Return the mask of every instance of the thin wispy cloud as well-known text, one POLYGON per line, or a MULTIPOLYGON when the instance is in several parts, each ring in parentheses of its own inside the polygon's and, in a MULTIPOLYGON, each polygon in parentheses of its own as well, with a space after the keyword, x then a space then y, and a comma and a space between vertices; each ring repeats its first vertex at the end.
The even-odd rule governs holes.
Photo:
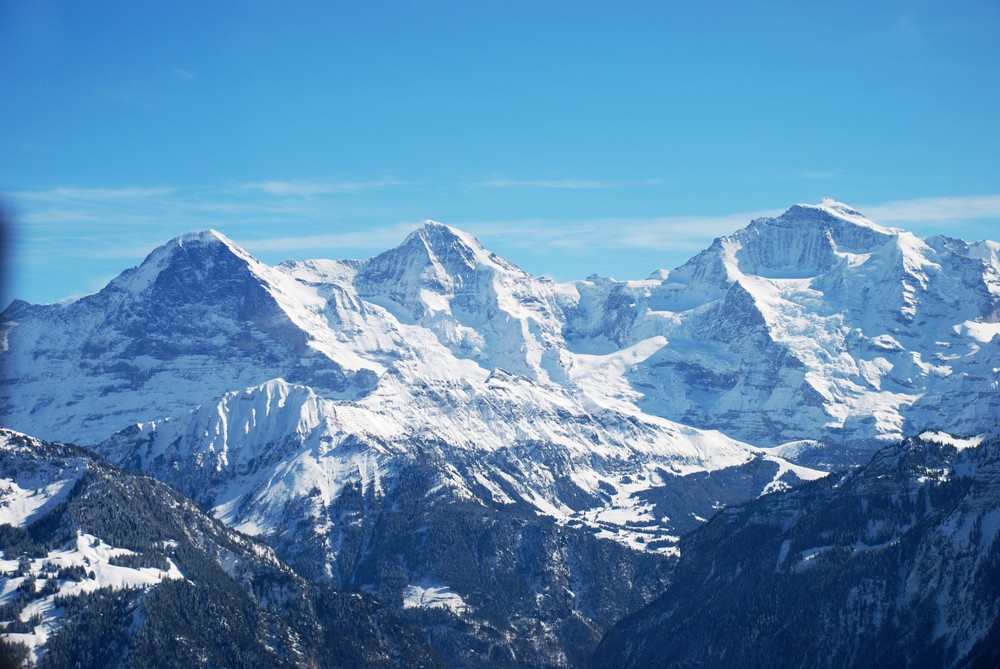
POLYGON ((132 201, 149 198, 166 196, 175 193, 177 189, 168 186, 154 187, 98 188, 89 188, 61 186, 47 189, 17 191, 12 194, 15 199, 36 202, 63 202, 69 200, 78 200, 98 202, 109 202, 132 201))
POLYGON ((267 181, 243 184, 240 188, 259 191, 270 195, 304 197, 308 197, 356 192, 377 189, 383 189, 413 185, 416 183, 390 178, 376 180, 361 181, 320 180, 312 181, 267 181))
POLYGON ((925 223, 949 224, 973 220, 992 219, 1000 220, 1000 195, 982 195, 983 196, 925 198, 891 201, 879 204, 858 206, 860 210, 869 218, 877 222, 887 224, 925 223))
POLYGON ((290 198, 258 190, 229 186, 197 188, 163 187, 101 188, 59 187, 9 193, 11 201, 19 207, 19 221, 36 229, 62 228, 92 224, 103 229, 109 227, 132 228, 143 225, 156 230, 164 225, 181 226, 188 230, 227 226, 230 222, 240 226, 285 225, 298 221, 314 221, 328 218, 333 206, 318 195, 299 198, 290 198))
MULTIPOLYGON (((361 230, 352 230, 326 234, 253 238, 244 238, 236 241, 252 253, 257 252, 279 252, 304 251, 308 257, 314 257, 318 250, 341 250, 345 252, 374 249, 388 249, 397 245, 411 232, 416 228, 417 223, 402 223, 361 230)), ((346 256, 335 253, 336 258, 342 258, 346 256)))
POLYGON ((602 190, 637 187, 664 185, 670 182, 664 179, 651 179, 632 181, 610 180, 574 179, 521 179, 495 178, 474 183, 473 186, 482 188, 537 189, 582 190, 602 190))
MULTIPOLYGON (((65 186, 10 192, 11 200, 22 207, 20 219, 35 225, 103 221, 109 225, 119 221, 172 221, 222 225, 230 218, 238 218, 241 224, 299 217, 320 218, 343 206, 332 202, 325 196, 366 190, 408 188, 421 182, 387 178, 374 180, 276 180, 215 187, 182 188, 173 186, 104 188, 65 186)), ((617 246, 667 246, 677 240, 693 237, 719 236, 743 226, 754 217, 779 213, 779 209, 710 216, 676 216, 629 218, 608 217, 580 220, 561 218, 531 218, 490 221, 452 221, 491 236, 516 229, 518 235, 566 245, 586 245, 596 238, 607 238, 617 246)), ((924 198, 855 205, 862 213, 878 223, 889 224, 958 222, 1000 218, 1000 193, 975 196, 924 198)), ((494 187, 523 187, 582 189, 644 184, 652 182, 495 180, 480 183, 494 187)), ((832 178, 836 174, 817 172, 811 178, 832 178)))
POLYGON ((457 224, 484 240, 508 237, 512 246, 537 248, 540 244, 555 249, 655 249, 702 248, 715 238, 732 232, 747 225, 754 218, 777 215, 781 210, 766 210, 714 216, 677 216, 638 218, 619 218, 613 217, 582 220, 546 219, 541 218, 482 222, 471 221, 457 224))

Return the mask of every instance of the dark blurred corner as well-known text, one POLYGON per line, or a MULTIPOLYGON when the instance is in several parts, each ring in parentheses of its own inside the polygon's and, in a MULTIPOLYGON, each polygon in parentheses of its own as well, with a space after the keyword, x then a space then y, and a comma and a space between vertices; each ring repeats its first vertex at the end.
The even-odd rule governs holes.
POLYGON ((4 201, 0 198, 0 312, 6 309, 11 299, 10 281, 11 273, 10 263, 11 259, 11 248, 12 238, 11 221, 9 217, 9 210, 4 201))
MULTIPOLYGON (((9 215, 9 209, 4 201, 0 198, 0 315, 5 311, 11 299, 12 292, 10 282, 12 273, 10 265, 12 250, 12 225, 9 215)), ((21 666, 12 648, 5 643, 0 643, 0 669, 21 666)), ((6 368, 6 355, 0 362, 0 379, 9 379, 6 368)), ((5 416, 0 412, 0 424, 5 424, 5 416)), ((4 324, 0 322, 0 328, 4 324)))
MULTIPOLYGON (((0 199, 0 313, 7 308, 10 298, 10 281, 11 271, 10 266, 11 248, 11 224, 5 204, 0 199)), ((27 665, 26 647, 19 645, 10 644, 0 638, 0 669, 19 669, 27 665)), ((0 378, 7 378, 6 370, 2 367, 6 364, 0 360, 0 378)), ((4 416, 0 413, 0 425, 5 423, 4 416)))

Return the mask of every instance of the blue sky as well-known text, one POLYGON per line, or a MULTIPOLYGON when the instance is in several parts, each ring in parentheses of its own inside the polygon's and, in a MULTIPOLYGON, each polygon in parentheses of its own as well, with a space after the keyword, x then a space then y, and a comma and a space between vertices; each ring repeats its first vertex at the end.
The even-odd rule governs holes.
POLYGON ((192 229, 217 228, 269 263, 292 257, 366 257, 399 243, 423 218, 441 221, 474 232, 488 247, 534 273, 564 280, 599 274, 635 279, 680 263, 714 238, 744 225, 753 217, 829 196, 848 203, 882 224, 973 239, 1000 237, 1000 7, 995 1, 814 3, 537 1, 305 2, 57 2, 13 0, 0 6, 0 195, 13 227, 6 295, 43 303, 94 291, 165 240, 192 229))

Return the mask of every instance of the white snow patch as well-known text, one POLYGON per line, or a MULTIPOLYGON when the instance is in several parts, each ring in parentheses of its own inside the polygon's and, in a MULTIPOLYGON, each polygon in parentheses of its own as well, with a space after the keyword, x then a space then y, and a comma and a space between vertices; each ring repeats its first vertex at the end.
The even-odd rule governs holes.
POLYGON ((451 309, 449 301, 444 295, 425 289, 421 289, 419 294, 421 300, 431 312, 438 312, 451 313, 451 309))
POLYGON ((778 465, 778 470, 774 476, 773 480, 762 490, 761 496, 786 489, 790 486, 785 482, 782 479, 786 473, 790 472, 803 481, 811 481, 826 477, 830 473, 794 464, 784 459, 771 454, 765 454, 764 459, 778 465))
POLYGON ((0 524, 8 524, 19 527, 25 526, 53 506, 57 504, 67 495, 76 479, 68 479, 40 485, 36 488, 21 488, 16 481, 8 480, 0 480, 0 524))
POLYGON ((953 331, 957 334, 970 337, 981 343, 989 343, 995 337, 1000 334, 1000 322, 996 323, 990 323, 974 321, 964 321, 964 322, 954 326, 953 331))
POLYGON ((468 612, 470 608, 461 596, 446 586, 423 583, 407 585, 403 593, 403 608, 441 608, 449 610, 457 615, 462 615, 468 612))
POLYGON ((805 204, 800 204, 801 207, 823 210, 847 221, 859 226, 868 228, 886 235, 896 234, 902 232, 902 228, 886 227, 875 223, 846 204, 840 202, 832 198, 824 197, 819 205, 805 204))
POLYGON ((872 346, 888 351, 900 351, 905 350, 901 343, 889 334, 883 334, 871 338, 869 341, 872 346))
POLYGON ((964 438, 955 437, 944 432, 938 431, 927 431, 920 434, 919 439, 953 447, 960 451, 970 448, 978 447, 983 442, 983 435, 964 438))
POLYGON ((824 553, 834 548, 833 544, 807 549, 801 552, 800 561, 793 566, 793 571, 800 571, 809 568, 813 560, 824 553))

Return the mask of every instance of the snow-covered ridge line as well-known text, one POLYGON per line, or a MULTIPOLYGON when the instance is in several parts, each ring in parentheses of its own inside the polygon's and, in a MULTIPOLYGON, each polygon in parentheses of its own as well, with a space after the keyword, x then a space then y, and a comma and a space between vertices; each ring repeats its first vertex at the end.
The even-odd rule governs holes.
POLYGON ((184 416, 134 426, 100 445, 100 450, 115 463, 149 472, 195 497, 211 488, 214 513, 228 524, 252 535, 271 535, 285 524, 280 515, 290 500, 313 500, 324 509, 353 484, 378 490, 416 456, 412 444, 441 453, 443 461, 462 462, 464 474, 442 470, 442 483, 463 497, 503 505, 525 502, 562 523, 589 525, 639 549, 669 536, 638 498, 650 485, 662 485, 664 472, 675 476, 742 465, 763 457, 776 465, 773 481, 810 479, 823 474, 714 433, 686 428, 658 418, 604 408, 592 413, 582 412, 561 394, 505 372, 494 372, 482 384, 454 390, 445 409, 420 397, 367 398, 358 402, 325 400, 308 388, 277 379, 226 395, 184 416), (592 499, 582 508, 565 497, 571 489, 592 499), (476 413, 456 412, 447 407, 477 405, 476 413))
POLYGON ((961 438, 939 431, 927 431, 920 434, 919 439, 953 447, 960 451, 970 448, 977 448, 983 441, 985 437, 981 435, 965 438, 961 438))

